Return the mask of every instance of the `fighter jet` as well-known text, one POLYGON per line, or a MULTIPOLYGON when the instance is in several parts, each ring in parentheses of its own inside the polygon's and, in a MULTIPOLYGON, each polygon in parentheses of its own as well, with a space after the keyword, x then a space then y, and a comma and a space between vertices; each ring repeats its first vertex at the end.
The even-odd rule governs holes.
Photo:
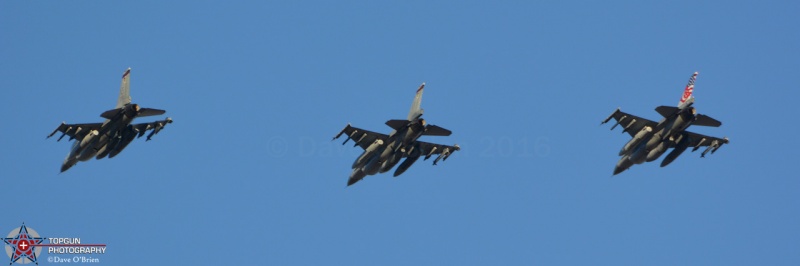
POLYGON ((335 136, 334 140, 346 133, 347 138, 342 144, 346 144, 350 140, 356 141, 354 146, 360 146, 364 151, 355 161, 352 165, 353 170, 348 180, 348 187, 362 179, 367 175, 372 175, 389 171, 403 158, 406 158, 393 173, 395 177, 403 173, 421 156, 426 160, 438 154, 432 165, 436 165, 440 160, 444 161, 455 151, 461 150, 457 144, 452 146, 430 143, 416 140, 421 136, 450 136, 452 131, 433 125, 427 124, 425 120, 421 118, 423 111, 420 106, 425 82, 418 88, 409 113, 407 119, 396 119, 387 121, 386 125, 394 129, 389 135, 374 132, 354 127, 349 124, 335 136))
POLYGON ((612 130, 619 125, 623 125, 623 133, 627 132, 632 136, 631 140, 623 146, 619 153, 621 157, 614 170, 614 175, 621 173, 633 165, 656 160, 669 148, 674 148, 661 163, 661 167, 668 165, 689 147, 693 147, 693 152, 702 147, 708 147, 702 152, 701 157, 705 157, 708 152, 714 153, 724 144, 730 143, 728 138, 717 138, 691 132, 686 130, 690 125, 717 127, 721 126, 721 122, 708 116, 697 113, 696 109, 692 106, 694 102, 693 92, 694 86, 698 74, 696 71, 690 78, 677 107, 665 106, 659 106, 655 110, 664 117, 659 123, 623 112, 618 108, 600 124, 605 124, 613 118, 617 121, 612 130))
POLYGON ((161 131, 165 125, 172 122, 171 118, 154 122, 137 124, 130 124, 137 117, 161 115, 167 111, 150 108, 143 108, 136 104, 131 103, 131 99, 129 91, 130 81, 130 67, 123 73, 120 91, 116 108, 103 112, 100 116, 107 119, 101 123, 67 124, 63 121, 47 138, 51 137, 58 132, 63 132, 58 141, 68 135, 70 140, 76 139, 61 167, 61 172, 66 171, 80 161, 87 161, 94 157, 99 160, 107 156, 112 159, 118 154, 136 137, 142 137, 149 130, 153 130, 147 137, 147 141, 151 140, 152 136, 161 131))

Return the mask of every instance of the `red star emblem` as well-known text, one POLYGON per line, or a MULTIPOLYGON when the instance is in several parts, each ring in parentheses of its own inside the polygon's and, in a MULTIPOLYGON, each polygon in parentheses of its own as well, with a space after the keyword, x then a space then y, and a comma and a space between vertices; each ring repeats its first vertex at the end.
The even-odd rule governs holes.
POLYGON ((35 237, 29 234, 26 226, 24 224, 20 227, 19 231, 15 237, 3 238, 3 240, 6 244, 11 246, 13 251, 12 250, 10 265, 22 259, 26 259, 37 264, 38 265, 34 248, 36 245, 41 244, 45 239, 41 237, 35 237))

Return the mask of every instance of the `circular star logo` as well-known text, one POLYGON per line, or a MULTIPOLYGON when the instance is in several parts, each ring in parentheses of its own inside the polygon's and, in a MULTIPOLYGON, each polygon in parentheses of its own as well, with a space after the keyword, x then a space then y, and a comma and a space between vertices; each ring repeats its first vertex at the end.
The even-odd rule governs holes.
POLYGON ((34 263, 38 264, 37 261, 37 257, 42 253, 42 249, 39 245, 46 239, 41 237, 34 229, 26 227, 24 224, 20 227, 16 228, 9 233, 3 240, 5 244, 5 250, 10 259, 10 264, 17 263, 23 264, 34 263))

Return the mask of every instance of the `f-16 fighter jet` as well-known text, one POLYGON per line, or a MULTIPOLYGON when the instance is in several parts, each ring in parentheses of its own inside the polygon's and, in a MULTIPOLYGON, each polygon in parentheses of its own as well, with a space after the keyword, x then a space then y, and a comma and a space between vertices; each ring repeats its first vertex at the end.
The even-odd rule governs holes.
POLYGON ((394 173, 395 178, 407 170, 419 157, 424 156, 424 161, 435 155, 439 155, 433 160, 433 165, 445 160, 455 151, 461 150, 457 144, 452 146, 430 143, 416 140, 421 136, 450 136, 452 131, 433 125, 428 125, 425 120, 421 118, 423 111, 420 106, 423 91, 425 84, 423 83, 418 89, 407 119, 388 120, 385 124, 394 129, 389 135, 374 132, 354 127, 349 124, 333 138, 334 140, 345 134, 347 138, 343 145, 349 140, 355 141, 355 146, 360 146, 364 151, 355 161, 352 166, 352 172, 347 183, 348 187, 369 175, 386 172, 392 169, 402 158, 406 158, 398 167, 394 173))
POLYGON ((137 117, 161 115, 167 111, 158 109, 144 108, 132 103, 129 91, 130 79, 130 67, 123 74, 119 96, 116 107, 101 114, 106 120, 101 123, 68 124, 64 122, 47 137, 49 138, 58 132, 63 132, 58 142, 65 136, 69 136, 69 140, 76 139, 61 167, 61 172, 66 171, 80 161, 86 161, 94 157, 101 159, 107 156, 111 159, 118 154, 136 137, 142 137, 149 130, 153 130, 147 137, 148 142, 156 134, 162 130, 166 124, 173 122, 171 118, 154 122, 137 124, 130 124, 137 117))
POLYGON ((721 126, 721 122, 705 115, 699 114, 693 106, 694 100, 693 94, 694 84, 698 74, 696 71, 689 80, 677 107, 665 106, 659 106, 655 110, 664 117, 659 123, 623 112, 619 108, 601 123, 605 124, 613 118, 618 122, 610 129, 622 124, 623 132, 629 133, 633 138, 623 146, 619 153, 621 157, 614 170, 614 175, 621 173, 633 165, 656 160, 669 148, 674 148, 661 163, 661 167, 668 165, 690 146, 693 152, 702 147, 707 147, 701 154, 702 158, 709 152, 713 153, 723 145, 729 143, 728 138, 717 138, 691 132, 685 130, 691 125, 717 127, 721 126))

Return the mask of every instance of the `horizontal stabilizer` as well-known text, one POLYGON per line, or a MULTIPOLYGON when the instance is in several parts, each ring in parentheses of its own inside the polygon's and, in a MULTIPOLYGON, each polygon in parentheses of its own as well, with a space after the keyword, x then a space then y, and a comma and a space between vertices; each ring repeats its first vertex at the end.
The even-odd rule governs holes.
POLYGON ((660 106, 655 109, 655 110, 664 117, 669 117, 673 115, 679 111, 680 110, 678 107, 666 106, 660 106))
POLYGON ((139 117, 152 116, 161 115, 165 113, 167 111, 163 110, 150 108, 141 108, 137 116, 139 117))
POLYGON ((696 120, 691 125, 702 126, 717 127, 721 126, 721 122, 715 119, 705 115, 700 114, 696 116, 696 120))
MULTIPOLYGON (((136 116, 139 117, 152 116, 161 115, 165 113, 166 111, 164 110, 148 108, 141 108, 136 116)), ((118 109, 114 109, 106 111, 101 114, 101 117, 108 119, 112 119, 120 113, 125 108, 116 108, 118 109)))
POLYGON ((115 108, 117 109, 113 109, 103 112, 101 115, 101 117, 108 119, 112 119, 120 113, 123 109, 124 108, 115 108))
POLYGON ((435 125, 427 125, 425 132, 421 135, 432 136, 448 136, 452 134, 452 132, 451 131, 435 125))
POLYGON ((386 123, 386 125, 394 129, 394 130, 398 130, 403 127, 409 124, 409 121, 404 119, 391 119, 393 120, 388 120, 386 123))

